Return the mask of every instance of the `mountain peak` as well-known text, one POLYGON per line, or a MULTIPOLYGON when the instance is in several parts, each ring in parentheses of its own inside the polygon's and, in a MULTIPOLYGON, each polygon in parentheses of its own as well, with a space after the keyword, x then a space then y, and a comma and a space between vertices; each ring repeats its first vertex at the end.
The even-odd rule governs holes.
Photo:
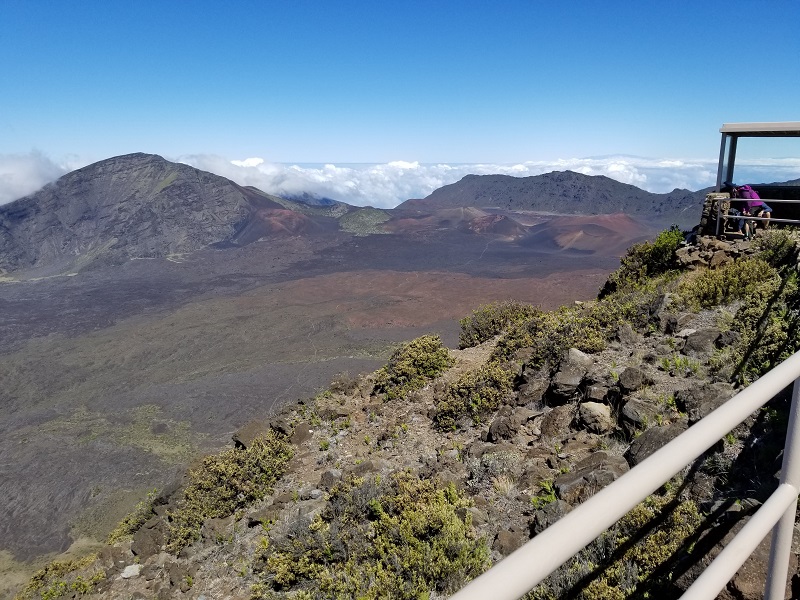
POLYGON ((0 208, 0 269, 12 270, 47 265, 65 265, 74 262, 102 259, 114 262, 131 258, 156 257, 193 251, 218 242, 241 243, 241 233, 251 242, 269 231, 266 211, 285 208, 259 191, 244 188, 227 179, 184 164, 171 162, 155 154, 133 153, 103 160, 67 174, 35 193, 0 208))
POLYGON ((517 177, 509 175, 467 175, 456 183, 439 188, 422 200, 413 200, 402 204, 397 208, 411 208, 419 210, 462 207, 498 208, 519 211, 533 211, 563 214, 602 214, 625 213, 650 221, 657 221, 668 215, 675 215, 688 208, 700 208, 704 192, 689 192, 679 197, 652 193, 601 175, 594 176, 566 170, 525 177, 517 177))

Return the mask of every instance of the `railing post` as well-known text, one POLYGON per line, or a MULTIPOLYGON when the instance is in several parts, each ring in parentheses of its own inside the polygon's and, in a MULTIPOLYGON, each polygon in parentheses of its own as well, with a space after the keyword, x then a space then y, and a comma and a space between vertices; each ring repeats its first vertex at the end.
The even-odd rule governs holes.
MULTIPOLYGON (((773 529, 770 554, 770 559, 764 594, 765 600, 784 600, 786 591, 790 552, 793 538, 797 500, 796 498, 773 529)), ((780 484, 790 484, 795 490, 800 489, 800 422, 798 418, 798 406, 800 402, 800 378, 794 384, 781 473, 780 484)))

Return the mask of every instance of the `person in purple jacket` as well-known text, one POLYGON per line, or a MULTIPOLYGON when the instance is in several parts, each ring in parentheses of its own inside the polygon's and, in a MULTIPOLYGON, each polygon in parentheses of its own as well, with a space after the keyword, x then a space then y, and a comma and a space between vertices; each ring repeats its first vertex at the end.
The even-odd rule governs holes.
POLYGON ((745 214, 764 218, 763 224, 764 229, 768 229, 769 221, 771 217, 772 209, 765 203, 761 200, 757 192, 750 185, 744 185, 736 188, 736 196, 745 200, 745 206, 743 212, 745 214))

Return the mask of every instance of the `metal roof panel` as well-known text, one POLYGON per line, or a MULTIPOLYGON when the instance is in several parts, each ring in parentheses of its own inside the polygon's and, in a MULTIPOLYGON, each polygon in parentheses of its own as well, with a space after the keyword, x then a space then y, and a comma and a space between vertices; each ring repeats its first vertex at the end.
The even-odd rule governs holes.
POLYGON ((782 122, 760 122, 738 123, 724 123, 719 132, 726 134, 737 136, 757 136, 761 137, 784 136, 795 136, 800 137, 800 121, 786 121, 782 122))

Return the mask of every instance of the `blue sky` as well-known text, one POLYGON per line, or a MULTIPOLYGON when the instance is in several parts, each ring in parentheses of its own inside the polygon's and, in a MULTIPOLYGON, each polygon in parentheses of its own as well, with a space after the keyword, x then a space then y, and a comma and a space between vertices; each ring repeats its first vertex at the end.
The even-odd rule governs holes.
POLYGON ((230 162, 258 158, 232 170, 265 186, 293 179, 295 187, 307 182, 319 193, 363 186, 368 178, 374 191, 361 190, 360 203, 391 205, 391 193, 419 195, 441 181, 429 165, 450 166, 452 176, 479 162, 487 172, 528 165, 520 175, 599 160, 588 174, 608 174, 658 192, 674 183, 700 187, 717 153, 722 122, 800 120, 799 1, 547 2, 524 1, 362 2, 343 1, 155 2, 0 0, 0 189, 0 202, 66 170, 119 154, 145 151, 213 170, 231 171, 230 162), (640 162, 669 159, 676 175, 686 163, 694 166, 673 177, 666 166, 651 174, 640 162), (383 176, 397 188, 370 203, 383 176), (365 171, 382 166, 381 175, 365 177, 365 171), (402 179, 415 185, 395 186, 402 179))

